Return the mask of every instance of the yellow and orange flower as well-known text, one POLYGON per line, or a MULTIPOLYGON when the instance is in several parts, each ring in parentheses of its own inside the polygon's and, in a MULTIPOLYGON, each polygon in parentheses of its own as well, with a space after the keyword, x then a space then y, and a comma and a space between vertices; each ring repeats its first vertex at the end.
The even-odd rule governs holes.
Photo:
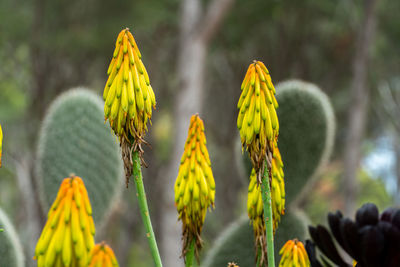
POLYGON ((240 132, 242 147, 248 150, 253 166, 257 174, 262 172, 268 149, 271 153, 273 149, 273 143, 276 139, 279 133, 279 124, 276 112, 276 108, 278 108, 278 104, 275 98, 275 90, 268 70, 261 61, 254 61, 249 67, 241 86, 242 92, 237 106, 239 113, 237 120, 237 126, 240 132))
POLYGON ((59 189, 57 196, 48 213, 48 219, 39 239, 36 246, 35 253, 35 258, 38 262, 38 267, 51 266, 61 266, 80 267, 87 266, 89 254, 94 245, 95 228, 92 216, 92 210, 87 191, 81 178, 76 176, 72 176, 64 179, 59 189))
MULTIPOLYGON (((249 218, 253 225, 253 229, 257 248, 261 247, 261 259, 265 259, 266 251, 265 226, 264 217, 263 202, 261 192, 261 186, 257 181, 257 175, 253 167, 250 177, 250 181, 248 191, 247 209, 249 218)), ((274 234, 280 221, 281 217, 285 212, 285 189, 284 180, 283 165, 280 154, 275 141, 274 143, 274 147, 271 170, 271 199, 273 219, 273 226, 274 234)), ((258 248, 256 253, 259 253, 258 248)))
POLYGON ((306 251, 302 242, 301 242, 296 239, 293 240, 288 240, 282 248, 279 253, 281 256, 282 254, 281 259, 279 265, 279 267, 291 266, 298 267, 309 267, 310 263, 307 252, 306 251))
POLYGON ((274 231, 275 231, 281 218, 281 215, 284 215, 285 211, 285 184, 284 179, 283 164, 279 150, 277 146, 276 142, 274 142, 274 147, 273 152, 271 172, 271 195, 272 207, 274 222, 274 231))
POLYGON ((140 52, 133 36, 128 29, 123 29, 118 36, 112 60, 109 66, 107 73, 109 76, 104 89, 103 97, 105 101, 104 110, 105 120, 109 119, 111 126, 115 133, 120 139, 125 138, 129 143, 134 139, 139 145, 147 129, 147 122, 151 120, 152 114, 152 110, 156 105, 155 95, 151 86, 148 74, 145 67, 142 62, 140 52))
POLYGON ((179 172, 175 184, 175 202, 179 214, 179 218, 183 224, 183 256, 187 251, 187 249, 193 239, 196 243, 196 255, 201 247, 201 242, 200 235, 208 207, 214 207, 215 191, 215 182, 211 168, 211 164, 206 146, 206 141, 203 122, 198 115, 192 115, 188 134, 180 164, 179 172))
POLYGON ((119 266, 118 262, 112 249, 104 242, 95 245, 90 254, 88 267, 115 267, 119 266))

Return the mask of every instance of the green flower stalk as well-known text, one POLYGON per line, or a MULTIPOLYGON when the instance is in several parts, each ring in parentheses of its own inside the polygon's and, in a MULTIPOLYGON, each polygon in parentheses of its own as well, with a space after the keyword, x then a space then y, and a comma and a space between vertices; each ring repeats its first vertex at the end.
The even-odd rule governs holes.
POLYGON ((156 104, 155 96, 151 86, 148 74, 141 59, 142 57, 135 40, 129 29, 123 29, 117 37, 116 45, 110 65, 107 72, 109 76, 104 89, 103 97, 105 101, 104 110, 105 120, 109 120, 111 128, 119 139, 122 152, 127 188, 132 174, 133 174, 136 187, 139 206, 143 222, 146 229, 146 233, 153 258, 157 267, 162 266, 161 260, 151 222, 143 181, 141 170, 141 163, 145 164, 142 157, 143 151, 140 145, 144 142, 143 138, 147 130, 147 122, 151 122, 152 110, 156 104))
POLYGON ((249 217, 253 224, 253 228, 255 237, 256 260, 258 265, 267 265, 266 256, 270 265, 274 265, 273 244, 273 235, 281 216, 284 212, 285 197, 283 165, 277 145, 279 130, 279 123, 276 112, 278 104, 275 98, 275 90, 268 70, 261 61, 254 61, 249 67, 241 86, 242 93, 237 106, 239 110, 237 122, 237 126, 239 130, 242 144, 242 149, 248 151, 253 167, 250 179, 248 194, 248 203, 247 207, 249 217))
MULTIPOLYGON (((271 183, 272 205, 273 216, 274 220, 273 223, 274 233, 277 228, 281 217, 285 212, 285 187, 283 178, 284 174, 282 169, 283 165, 281 160, 279 151, 277 147, 275 147, 274 154, 272 161, 272 169, 271 167, 272 177, 271 183)), ((262 203, 261 188, 257 182, 256 172, 253 168, 250 177, 250 181, 248 189, 248 197, 247 208, 249 217, 252 221, 255 233, 265 231, 265 225, 263 221, 263 210, 262 203)))
POLYGON ((206 141, 203 122, 198 115, 193 115, 191 118, 188 134, 180 164, 179 172, 174 186, 175 196, 175 202, 180 219, 183 225, 182 227, 183 245, 182 254, 185 258, 187 266, 191 266, 190 262, 193 258, 193 252, 196 256, 197 260, 199 259, 199 252, 202 246, 201 233, 206 214, 208 207, 214 207, 215 193, 215 182, 211 168, 211 164, 206 146, 206 141))

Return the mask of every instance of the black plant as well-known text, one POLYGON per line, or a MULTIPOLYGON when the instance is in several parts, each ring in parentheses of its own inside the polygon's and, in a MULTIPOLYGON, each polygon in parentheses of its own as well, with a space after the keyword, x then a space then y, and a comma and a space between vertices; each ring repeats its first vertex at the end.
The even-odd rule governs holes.
POLYGON ((357 267, 379 267, 383 266, 392 267, 400 267, 400 209, 388 208, 379 216, 379 212, 376 206, 371 203, 367 203, 357 210, 356 215, 355 222, 348 218, 344 218, 340 211, 328 214, 328 221, 331 234, 324 226, 318 225, 315 227, 309 225, 309 232, 313 242, 307 239, 306 248, 310 261, 312 267, 329 266, 347 266, 353 266, 353 263, 347 263, 340 255, 333 241, 332 236, 348 255, 357 262, 357 267), (318 260, 315 247, 323 254, 318 260))

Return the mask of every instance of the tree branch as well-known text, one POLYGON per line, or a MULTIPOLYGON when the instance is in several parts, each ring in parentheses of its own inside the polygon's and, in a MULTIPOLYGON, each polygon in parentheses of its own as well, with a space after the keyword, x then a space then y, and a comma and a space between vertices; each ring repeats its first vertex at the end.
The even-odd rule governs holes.
POLYGON ((213 0, 209 5, 203 20, 199 25, 200 27, 203 26, 203 27, 199 29, 200 33, 200 37, 206 44, 210 41, 217 31, 224 18, 234 1, 232 0, 213 0))

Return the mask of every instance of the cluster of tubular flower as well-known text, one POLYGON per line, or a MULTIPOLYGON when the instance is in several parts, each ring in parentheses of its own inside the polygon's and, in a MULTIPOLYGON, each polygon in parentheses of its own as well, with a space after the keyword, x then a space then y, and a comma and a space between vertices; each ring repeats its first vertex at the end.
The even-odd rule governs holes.
POLYGON ((35 257, 38 262, 38 267, 51 266, 69 266, 74 267, 87 266, 89 254, 94 245, 95 227, 92 216, 92 209, 84 183, 80 177, 73 176, 64 179, 61 185, 56 198, 51 207, 48 213, 48 219, 39 239, 35 251, 35 257))
POLYGON ((310 266, 310 262, 306 251, 302 242, 301 242, 296 239, 292 240, 288 240, 282 248, 279 253, 280 254, 282 255, 281 260, 279 264, 279 267, 306 267, 310 266))
POLYGON ((249 66, 241 87, 242 92, 237 106, 239 113, 237 120, 237 126, 240 132, 241 141, 244 148, 248 149, 253 166, 257 173, 262 169, 268 148, 271 152, 273 144, 279 133, 279 124, 276 112, 276 108, 278 108, 278 104, 275 98, 275 89, 272 83, 268 70, 261 61, 256 61, 249 66))
POLYGON ((90 254, 88 267, 118 267, 119 265, 113 251, 108 245, 103 242, 95 245, 90 254))
POLYGON ((57 267, 85 267, 89 266, 108 267, 114 267, 119 266, 112 249, 104 243, 94 245, 95 227, 92 216, 92 210, 89 198, 83 180, 79 177, 71 175, 71 177, 64 179, 59 189, 57 196, 48 213, 48 219, 37 243, 35 251, 35 258, 38 262, 38 267, 56 266, 57 267))
POLYGON ((248 197, 247 208, 249 217, 253 224, 253 228, 255 237, 257 256, 261 264, 265 263, 266 247, 264 214, 261 190, 261 178, 264 172, 264 168, 268 168, 271 191, 273 222, 273 229, 276 230, 281 217, 284 213, 285 199, 285 194, 283 164, 277 144, 279 132, 279 123, 276 111, 278 104, 275 97, 275 89, 272 83, 268 70, 262 62, 258 61, 254 61, 249 67, 241 86, 242 92, 237 106, 239 110, 237 121, 237 126, 239 130, 242 144, 242 148, 248 151, 253 167, 250 177, 250 182, 248 190, 248 197))
POLYGON ((280 221, 281 217, 285 212, 285 186, 284 179, 283 164, 279 150, 275 141, 274 146, 273 155, 271 163, 271 196, 272 206, 274 225, 274 232, 278 226, 278 222, 280 221))
MULTIPOLYGON (((285 190, 283 176, 283 165, 278 148, 274 148, 276 149, 274 155, 272 159, 271 176, 272 176, 271 183, 271 197, 273 217, 273 225, 274 233, 277 228, 281 217, 285 211, 284 207, 285 205, 285 190)), ((257 182, 257 177, 256 173, 253 168, 250 177, 250 181, 248 189, 248 194, 247 207, 248 215, 252 222, 254 231, 256 237, 265 234, 265 224, 263 218, 263 204, 260 185, 257 182)))
POLYGON ((184 242, 183 249, 183 256, 187 251, 187 249, 194 238, 197 253, 201 247, 201 243, 200 236, 208 206, 214 207, 215 191, 215 183, 211 168, 211 164, 206 146, 206 140, 204 132, 204 126, 202 121, 198 115, 193 115, 191 119, 188 134, 180 164, 179 172, 174 186, 175 196, 175 203, 179 214, 179 218, 183 224, 183 238, 184 242))
POLYGON ((105 101, 104 109, 105 119, 110 121, 110 124, 115 133, 120 139, 125 138, 129 143, 132 138, 140 142, 147 129, 147 122, 151 120, 152 112, 152 108, 155 108, 156 102, 154 93, 150 83, 148 74, 142 62, 140 52, 134 38, 128 29, 123 29, 118 36, 112 60, 109 66, 107 73, 109 76, 104 89, 103 97, 105 101))

